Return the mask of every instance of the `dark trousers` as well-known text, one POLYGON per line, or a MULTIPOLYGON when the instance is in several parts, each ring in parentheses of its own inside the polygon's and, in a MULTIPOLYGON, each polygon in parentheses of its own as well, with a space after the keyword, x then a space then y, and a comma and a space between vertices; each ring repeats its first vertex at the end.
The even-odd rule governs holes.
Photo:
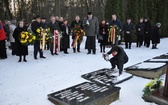
POLYGON ((93 53, 97 52, 96 51, 96 40, 95 36, 87 36, 86 43, 86 44, 85 48, 89 50, 88 51, 90 54, 92 49, 93 53))
POLYGON ((0 58, 3 59, 7 58, 6 49, 6 47, 5 40, 1 40, 0 43, 0 58))
POLYGON ((119 69, 119 74, 122 74, 124 64, 128 62, 128 59, 123 62, 124 63, 120 62, 119 62, 118 58, 114 57, 110 59, 110 62, 113 70, 117 64, 117 68, 119 69))
POLYGON ((49 50, 50 49, 50 45, 49 42, 46 42, 45 49, 49 50))
POLYGON ((131 48, 132 40, 132 36, 130 34, 126 34, 124 35, 125 43, 125 47, 128 48, 128 47, 131 48))
POLYGON ((105 52, 105 48, 106 44, 104 43, 100 43, 100 47, 101 53, 102 51, 105 52))
POLYGON ((144 46, 149 47, 150 45, 150 35, 146 34, 144 38, 144 46))
POLYGON ((16 46, 15 42, 11 42, 11 45, 12 55, 16 55, 16 46))
MULTIPOLYGON (((80 52, 80 43, 77 43, 77 51, 80 52)), ((76 45, 73 49, 74 52, 76 52, 76 45)))
POLYGON ((143 35, 137 35, 137 47, 141 47, 143 43, 143 35))
MULTIPOLYGON (((53 43, 48 46, 50 46, 50 50, 51 54, 54 54, 53 49, 54 51, 54 47, 53 43)), ((57 53, 57 49, 56 51, 57 46, 55 46, 55 53, 57 53)))
POLYGON ((40 50, 40 42, 36 42, 34 45, 34 58, 37 58, 37 54, 39 51, 40 57, 43 57, 43 53, 41 48, 40 50))

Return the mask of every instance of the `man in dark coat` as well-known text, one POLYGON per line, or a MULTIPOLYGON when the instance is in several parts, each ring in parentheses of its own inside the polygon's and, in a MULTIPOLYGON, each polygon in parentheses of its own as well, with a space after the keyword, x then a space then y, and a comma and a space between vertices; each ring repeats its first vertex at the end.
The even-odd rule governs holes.
MULTIPOLYGON (((58 30, 59 31, 60 30, 59 25, 56 21, 55 17, 53 16, 51 16, 51 20, 48 24, 49 29, 50 27, 51 32, 51 36, 54 36, 54 30, 58 30)), ((50 47, 51 55, 55 55, 53 54, 58 55, 57 52, 58 51, 54 51, 56 53, 53 53, 53 49, 54 49, 53 46, 53 39, 50 40, 52 40, 50 44, 50 47)))
POLYGON ((113 46, 111 50, 106 54, 102 55, 105 57, 108 55, 112 54, 113 57, 109 60, 111 64, 112 68, 110 69, 114 69, 117 64, 117 68, 119 69, 119 75, 121 75, 123 71, 123 68, 124 64, 128 62, 128 57, 126 53, 122 47, 118 46, 113 46))
POLYGON ((117 20, 117 15, 116 14, 112 14, 112 20, 109 22, 109 26, 114 26, 114 25, 118 26, 119 30, 119 33, 115 33, 120 35, 117 37, 116 37, 115 41, 115 45, 118 45, 118 41, 121 40, 121 36, 122 38, 121 34, 122 28, 122 24, 120 20, 118 18, 117 20))
POLYGON ((132 23, 130 18, 127 18, 127 22, 124 24, 123 29, 124 33, 125 45, 126 50, 127 48, 131 49, 132 37, 133 32, 134 28, 133 23, 132 23), (128 45, 129 43, 129 47, 128 45))
POLYGON ((68 25, 68 21, 66 20, 64 20, 64 23, 62 27, 61 26, 62 36, 63 34, 62 43, 62 48, 64 52, 64 54, 70 54, 68 52, 68 48, 70 48, 70 40, 69 36, 71 32, 70 26, 68 25))
POLYGON ((149 47, 150 45, 151 31, 152 31, 151 27, 152 29, 150 21, 148 19, 144 19, 145 27, 144 40, 144 46, 149 47))
POLYGON ((86 33, 87 39, 86 40, 85 49, 89 50, 88 51, 87 55, 88 54, 91 54, 91 49, 94 55, 95 53, 96 55, 96 37, 98 33, 99 27, 99 23, 97 17, 93 16, 92 12, 88 12, 87 17, 85 17, 83 21, 84 29, 86 33))
MULTIPOLYGON (((31 28, 33 32, 36 36, 36 38, 39 38, 40 36, 38 32, 37 33, 37 29, 40 29, 42 27, 41 24, 41 20, 40 16, 36 16, 36 20, 32 22, 34 23, 31 24, 31 28)), ((43 56, 43 53, 41 48, 40 47, 40 40, 36 40, 35 44, 34 45, 34 59, 37 59, 37 55, 38 51, 40 54, 40 58, 47 58, 43 56)))
POLYGON ((143 39, 144 35, 145 25, 143 21, 143 18, 140 18, 140 19, 136 26, 136 30, 137 40, 137 47, 141 47, 143 43, 143 39))
POLYGON ((160 43, 160 31, 161 23, 157 23, 153 30, 152 37, 152 49, 158 49, 157 46, 158 43, 160 43))
MULTIPOLYGON (((82 21, 81 21, 79 16, 78 15, 76 16, 74 21, 72 21, 71 26, 72 31, 76 26, 79 26, 83 31, 83 25, 82 21)), ((77 52, 80 52, 80 46, 81 42, 80 44, 77 40, 77 52)), ((75 35, 73 32, 72 37, 73 41, 74 40, 76 36, 75 35)), ((73 49, 74 53, 76 52, 76 45, 73 49)))
POLYGON ((6 50, 6 46, 5 42, 6 38, 6 35, 3 24, 2 23, 0 19, 0 59, 6 59, 7 57, 6 50))

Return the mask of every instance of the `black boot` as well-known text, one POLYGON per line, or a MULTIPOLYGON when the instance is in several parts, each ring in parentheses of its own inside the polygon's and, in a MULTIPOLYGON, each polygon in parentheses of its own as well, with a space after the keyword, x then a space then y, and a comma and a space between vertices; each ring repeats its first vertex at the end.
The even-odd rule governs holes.
POLYGON ((77 47, 77 52, 80 52, 80 44, 78 44, 77 47))
POLYGON ((25 55, 23 61, 26 62, 27 62, 26 57, 25 55))
POLYGON ((91 50, 89 49, 87 54, 91 54, 91 50))
POLYGON ((76 48, 73 48, 73 52, 76 53, 76 48))
POLYGON ((22 60, 22 56, 19 56, 19 61, 17 62, 21 62, 22 60))

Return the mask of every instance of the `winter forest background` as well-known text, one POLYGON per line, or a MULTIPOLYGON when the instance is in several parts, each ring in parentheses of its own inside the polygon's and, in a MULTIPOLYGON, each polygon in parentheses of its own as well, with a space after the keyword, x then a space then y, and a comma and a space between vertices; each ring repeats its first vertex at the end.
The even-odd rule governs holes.
POLYGON ((168 26, 168 17, 167 19, 168 13, 168 0, 0 0, 0 17, 3 22, 6 19, 10 20, 13 19, 19 20, 24 19, 26 23, 27 21, 28 23, 37 15, 47 18, 45 19, 49 20, 50 16, 54 15, 55 16, 61 16, 71 21, 74 19, 75 15, 79 15, 82 20, 86 15, 88 11, 93 11, 94 15, 98 17, 99 21, 103 18, 107 19, 105 20, 110 20, 111 18, 111 14, 113 13, 117 14, 118 18, 124 23, 125 22, 127 17, 133 18, 132 19, 132 21, 135 25, 140 17, 146 17, 150 19, 152 24, 154 25, 155 23, 159 22, 162 24, 161 29, 161 33, 162 37, 166 37, 168 36, 167 32, 168 26))

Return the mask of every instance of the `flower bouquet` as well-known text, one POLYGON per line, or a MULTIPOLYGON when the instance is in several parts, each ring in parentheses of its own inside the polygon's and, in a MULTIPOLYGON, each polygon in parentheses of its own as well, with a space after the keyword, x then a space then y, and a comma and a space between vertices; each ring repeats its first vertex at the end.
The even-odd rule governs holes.
POLYGON ((116 25, 112 26, 110 26, 108 32, 109 30, 109 34, 108 41, 113 43, 114 45, 116 41, 116 37, 117 39, 119 36, 119 27, 116 25))
POLYGON ((81 27, 82 26, 76 25, 75 26, 73 29, 73 34, 75 37, 75 38, 71 46, 74 47, 75 47, 77 42, 80 43, 82 42, 83 38, 83 37, 85 34, 85 33, 81 27))
POLYGON ((42 29, 44 28, 39 28, 35 31, 38 33, 38 37, 37 40, 43 40, 42 36, 42 32, 45 36, 45 41, 48 41, 52 38, 50 32, 50 28, 42 29))
POLYGON ((155 79, 153 80, 152 80, 148 83, 146 84, 144 90, 143 88, 144 95, 150 95, 155 92, 159 90, 159 89, 162 85, 163 84, 161 80, 162 79, 155 79))
POLYGON ((22 45, 33 45, 35 43, 36 37, 36 36, 29 32, 25 31, 21 32, 19 39, 22 45))

